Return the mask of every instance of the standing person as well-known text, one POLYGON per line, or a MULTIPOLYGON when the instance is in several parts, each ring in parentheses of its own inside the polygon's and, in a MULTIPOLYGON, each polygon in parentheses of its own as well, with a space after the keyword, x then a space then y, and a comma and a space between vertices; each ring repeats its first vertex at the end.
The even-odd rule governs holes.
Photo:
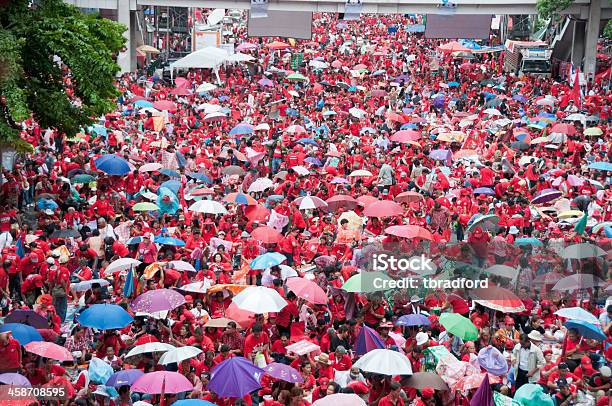
POLYGON ((67 313, 67 298, 70 285, 70 274, 67 268, 63 267, 58 267, 56 264, 50 267, 49 276, 49 281, 51 292, 53 299, 53 305, 60 319, 60 323, 64 321, 67 313))
POLYGON ((516 387, 517 391, 523 385, 529 383, 537 383, 540 377, 540 370, 546 363, 542 351, 536 343, 542 342, 541 335, 537 330, 533 330, 529 335, 525 334, 521 334, 519 343, 514 348, 512 353, 511 362, 516 374, 516 387))
POLYGON ((138 253, 138 258, 142 263, 138 267, 138 271, 141 275, 145 268, 157 260, 158 248, 152 240, 152 236, 149 232, 143 236, 143 240, 139 243, 137 251, 138 253))
POLYGON ((0 373, 17 372, 22 368, 22 358, 21 345, 17 340, 13 338, 11 333, 9 331, 0 333, 0 358, 2 361, 0 364, 0 373))

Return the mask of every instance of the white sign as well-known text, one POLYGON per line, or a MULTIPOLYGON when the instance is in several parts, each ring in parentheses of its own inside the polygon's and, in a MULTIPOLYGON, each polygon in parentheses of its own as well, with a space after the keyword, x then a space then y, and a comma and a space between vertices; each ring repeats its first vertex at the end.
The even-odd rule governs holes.
POLYGON ((268 17, 268 0, 251 0, 250 18, 263 18, 268 17))
POLYGON ((351 20, 358 20, 361 14, 363 6, 362 0, 346 0, 345 9, 344 20, 350 21, 351 20))

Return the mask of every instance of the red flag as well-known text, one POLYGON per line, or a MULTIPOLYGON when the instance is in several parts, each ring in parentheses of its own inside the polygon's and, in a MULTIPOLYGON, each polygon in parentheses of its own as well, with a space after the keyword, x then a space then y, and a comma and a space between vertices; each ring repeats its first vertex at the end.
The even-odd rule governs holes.
POLYGON ((571 92, 571 100, 573 100, 575 104, 579 109, 582 108, 581 97, 581 93, 579 75, 579 70, 577 67, 576 71, 573 86, 573 88, 571 92))

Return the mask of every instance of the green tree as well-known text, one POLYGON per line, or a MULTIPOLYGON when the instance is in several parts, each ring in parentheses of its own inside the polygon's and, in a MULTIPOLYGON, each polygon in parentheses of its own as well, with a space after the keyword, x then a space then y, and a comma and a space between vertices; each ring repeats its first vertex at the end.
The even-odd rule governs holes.
MULTIPOLYGON (((538 0, 536 6, 539 14, 543 17, 548 18, 555 17, 562 11, 566 9, 573 4, 575 0, 538 0)), ((612 38, 612 20, 608 20, 607 24, 604 29, 604 36, 607 38, 612 38)), ((611 2, 612 4, 612 0, 608 0, 611 2)))
POLYGON ((114 83, 119 67, 116 62, 116 55, 123 48, 125 40, 122 35, 125 30, 123 25, 94 15, 81 13, 78 9, 59 0, 11 0, 0 7, 0 144, 13 146, 19 150, 29 150, 31 146, 19 138, 20 122, 32 116, 44 128, 53 127, 70 137, 78 132, 81 126, 92 123, 92 118, 114 110, 114 100, 119 95, 114 83), (71 83, 67 84, 68 77, 71 83))

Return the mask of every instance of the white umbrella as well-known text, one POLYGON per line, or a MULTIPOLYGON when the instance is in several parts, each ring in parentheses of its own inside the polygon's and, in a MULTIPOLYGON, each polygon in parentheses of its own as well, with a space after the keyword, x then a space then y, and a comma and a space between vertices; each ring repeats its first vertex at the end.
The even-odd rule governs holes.
POLYGON ((292 125, 288 127, 284 130, 284 131, 291 134, 303 134, 307 132, 305 128, 303 126, 299 125, 292 125))
MULTIPOLYGON (((281 278, 282 280, 286 280, 287 278, 294 277, 298 277, 299 275, 296 270, 287 265, 281 264, 280 266, 279 264, 281 278)), ((270 275, 271 271, 272 270, 268 269, 264 272, 264 275, 270 275)))
POLYGON ((189 263, 185 261, 180 260, 176 260, 174 261, 170 261, 168 264, 172 266, 174 270, 175 269, 181 271, 193 272, 197 272, 195 268, 189 263))
POLYGON ((190 211, 201 213, 216 214, 226 214, 227 212, 224 206, 220 203, 216 201, 210 200, 201 200, 192 204, 189 208, 190 211))
POLYGON ((483 113, 490 116, 502 116, 501 112, 499 110, 492 108, 491 108, 484 110, 483 113))
POLYGON ((306 176, 310 174, 310 171, 306 168, 303 166, 301 166, 297 165, 299 166, 294 166, 289 169, 291 169, 295 171, 298 175, 302 176, 306 176))
POLYGON ((295 200, 295 203, 299 205, 299 209, 302 210, 325 208, 329 205, 323 200, 315 196, 305 196, 295 200))
POLYGON ((198 86, 198 87, 196 90, 197 93, 209 92, 214 90, 217 89, 217 86, 211 83, 205 82, 198 86))
POLYGON ((141 261, 131 258, 119 258, 108 265, 105 270, 105 274, 110 274, 119 272, 127 270, 132 267, 136 267, 140 265, 141 261))
POLYGON ((223 107, 219 105, 215 104, 204 103, 195 108, 198 110, 203 110, 205 114, 213 113, 214 112, 218 112, 223 109, 223 107))
POLYGON ((504 278, 513 279, 518 275, 518 269, 505 265, 497 264, 499 265, 493 265, 483 271, 489 274, 499 276, 504 278))
POLYGON ((608 284, 602 279, 591 274, 575 274, 570 276, 562 278, 553 286, 552 290, 565 291, 588 289, 598 286, 599 287, 603 287, 608 284))
POLYGON ((254 313, 259 314, 278 312, 287 305, 287 303, 276 290, 260 286, 251 286, 236 295, 232 300, 240 309, 250 311, 254 313))
POLYGON ((184 285, 177 289, 187 292, 196 293, 206 293, 211 284, 210 280, 209 280, 205 278, 203 281, 199 281, 184 285))
POLYGON ((167 318, 169 311, 165 310, 164 311, 152 312, 151 313, 147 312, 136 312, 135 315, 137 317, 143 317, 141 316, 147 317, 151 317, 157 320, 163 320, 167 318))
POLYGON ((153 200, 157 200, 158 197, 159 196, 154 193, 146 191, 144 192, 142 192, 141 195, 142 196, 147 199, 153 201, 153 200))
POLYGON ((159 163, 147 163, 139 167, 138 171, 142 173, 143 172, 152 172, 157 171, 162 168, 163 168, 163 165, 159 163))
POLYGON ((255 60, 253 56, 241 53, 236 53, 231 55, 227 58, 228 63, 229 62, 237 62, 235 63, 244 62, 249 62, 255 60))
POLYGON ((213 112, 206 115, 204 118, 204 121, 207 122, 221 121, 227 118, 227 114, 220 112, 213 112))
POLYGON ((327 69, 329 66, 329 64, 323 61, 316 60, 312 60, 309 62, 309 66, 315 69, 327 69))
POLYGON ((587 243, 580 243, 571 245, 565 248, 561 254, 561 257, 565 259, 580 259, 593 258, 607 255, 605 251, 599 247, 595 245, 587 243))
POLYGON ((568 319, 575 320, 579 320, 598 325, 600 324, 599 319, 591 313, 587 311, 580 307, 571 307, 569 308, 564 308, 557 310, 554 314, 568 319))
POLYGON ((202 351, 201 349, 191 346, 184 346, 182 347, 174 348, 166 352, 161 356, 159 360, 159 364, 165 365, 173 363, 179 363, 187 359, 193 358, 199 355, 202 351))
POLYGON ((347 175, 350 177, 370 177, 374 175, 369 171, 365 170, 356 170, 347 175))
POLYGON ((92 288, 92 285, 96 283, 100 285, 101 286, 107 286, 111 283, 108 280, 104 279, 91 279, 93 280, 88 280, 79 282, 77 283, 73 283, 70 285, 70 289, 76 292, 83 292, 88 290, 92 288))
POLYGON ((564 118, 564 120, 569 121, 586 121, 586 116, 583 114, 577 113, 573 113, 564 118))
POLYGON ((248 192, 250 193, 255 192, 262 192, 265 190, 274 186, 274 182, 271 179, 263 177, 265 178, 259 178, 254 181, 249 187, 247 191, 248 192))
POLYGON ((555 102, 556 101, 548 98, 543 98, 536 101, 536 105, 541 106, 554 106, 555 102))
POLYGON ((169 344, 158 342, 149 342, 135 347, 129 351, 126 357, 130 357, 142 354, 156 352, 164 352, 177 348, 169 344))
POLYGON ((260 123, 262 124, 258 124, 254 129, 254 131, 262 130, 267 131, 270 129, 270 128, 269 124, 265 123, 260 123))
POLYGON ((355 108, 350 108, 349 110, 349 114, 356 118, 361 119, 365 118, 367 116, 367 112, 361 109, 355 108))
POLYGON ((364 371, 379 374, 392 376, 397 375, 411 375, 412 373, 411 363, 406 356, 396 351, 385 349, 375 349, 368 352, 353 365, 364 371))

